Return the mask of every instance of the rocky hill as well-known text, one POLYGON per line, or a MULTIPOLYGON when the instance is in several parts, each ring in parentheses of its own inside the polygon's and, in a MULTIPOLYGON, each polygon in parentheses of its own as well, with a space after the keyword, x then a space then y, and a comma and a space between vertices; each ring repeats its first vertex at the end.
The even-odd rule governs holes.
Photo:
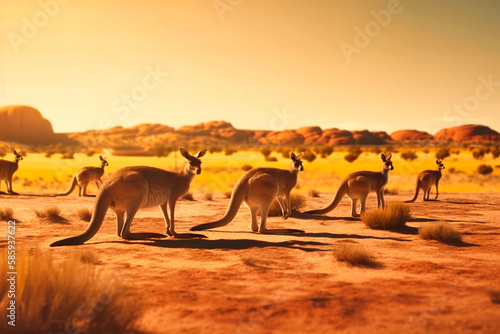
POLYGON ((214 121, 184 126, 177 129, 164 124, 143 124, 126 128, 119 126, 104 130, 91 130, 83 132, 63 134, 55 134, 49 121, 43 118, 41 113, 37 109, 26 106, 7 106, 0 108, 0 141, 4 141, 31 144, 49 144, 60 143, 67 144, 69 140, 75 143, 80 143, 85 147, 98 149, 107 148, 117 155, 151 155, 159 151, 181 146, 196 146, 219 147, 224 148, 238 146, 243 146, 253 147, 267 145, 323 145, 327 146, 348 145, 376 145, 393 144, 403 141, 438 141, 471 142, 500 141, 500 133, 486 126, 480 125, 466 125, 444 129, 433 135, 426 132, 411 129, 398 131, 388 134, 382 131, 370 131, 366 130, 352 131, 335 128, 322 129, 319 125, 278 131, 236 129, 231 123, 223 121, 214 121))

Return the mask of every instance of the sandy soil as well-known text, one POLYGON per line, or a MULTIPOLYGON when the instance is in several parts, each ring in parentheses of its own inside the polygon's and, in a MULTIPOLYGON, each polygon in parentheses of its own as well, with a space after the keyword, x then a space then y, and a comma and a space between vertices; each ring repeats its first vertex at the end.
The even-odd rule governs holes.
MULTIPOLYGON (((500 333, 500 304, 493 302, 489 290, 500 291, 500 229, 499 192, 485 193, 441 194, 437 202, 422 202, 421 198, 411 205, 414 218, 403 233, 369 230, 360 220, 348 218, 351 203, 345 197, 339 207, 323 217, 296 215, 285 221, 276 217, 268 219, 269 229, 292 228, 305 230, 304 234, 282 234, 262 235, 250 232, 250 214, 243 206, 235 220, 227 226, 211 231, 203 231, 207 239, 154 239, 135 241, 124 241, 117 237, 113 214, 110 210, 99 233, 84 246, 49 248, 50 242, 82 232, 87 223, 78 220, 76 211, 82 207, 92 208, 94 198, 79 198, 74 195, 60 198, 1 195, 0 208, 13 207, 17 221, 17 236, 22 245, 51 253, 55 259, 61 259, 80 248, 97 255, 99 268, 112 271, 145 303, 146 308, 140 326, 145 333, 441 333, 500 333), (421 239, 417 234, 419 226, 435 220, 446 220, 463 233, 465 243, 461 246, 451 246, 421 239), (334 251, 344 243, 360 244, 372 254, 380 266, 373 268, 351 267, 335 259, 334 251), (65 224, 44 222, 35 217, 33 210, 58 205, 68 220, 65 224)), ((220 194, 211 201, 179 201, 176 213, 176 232, 187 232, 191 226, 217 218, 225 212, 228 201, 220 194)), ((166 232, 159 208, 140 210, 132 226, 132 232, 166 232)), ((316 208, 328 202, 333 194, 322 194, 320 198, 309 198, 307 209, 316 208)), ((385 197, 388 203, 410 198, 410 192, 385 197)), ((369 209, 374 207, 376 200, 373 194, 368 199, 369 209)), ((0 247, 6 247, 2 237, 0 247)))

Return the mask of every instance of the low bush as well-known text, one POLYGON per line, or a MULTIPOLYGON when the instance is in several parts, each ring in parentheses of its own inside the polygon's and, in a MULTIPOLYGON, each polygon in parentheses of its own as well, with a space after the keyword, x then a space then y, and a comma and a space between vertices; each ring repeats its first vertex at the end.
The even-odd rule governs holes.
POLYGON ((86 208, 82 208, 78 210, 77 213, 78 218, 83 221, 90 222, 92 216, 92 212, 90 209, 86 208))
POLYGON ((11 208, 6 208, 4 209, 0 209, 0 220, 3 221, 14 221, 14 210, 11 208))
POLYGON ((482 164, 477 167, 477 172, 482 175, 487 175, 492 173, 493 172, 493 168, 490 165, 482 164))
MULTIPOLYGON (((49 253, 42 254, 40 250, 30 252, 20 249, 17 255, 16 265, 17 277, 15 286, 16 290, 16 314, 15 333, 59 333, 69 330, 73 333, 137 333, 137 324, 143 308, 139 298, 128 293, 128 289, 120 284, 120 280, 111 274, 105 275, 98 271, 94 263, 86 260, 86 256, 81 253, 75 253, 61 263, 53 263, 49 253)), ((4 273, 9 272, 8 265, 7 249, 0 250, 0 269, 4 273)), ((6 297, 10 289, 4 288, 0 290, 0 307, 5 311, 11 299, 6 297)), ((0 332, 9 334, 12 330, 7 318, 0 322, 0 332)))
POLYGON ((374 261, 372 257, 369 252, 360 246, 356 245, 341 245, 336 249, 335 254, 335 258, 339 261, 344 262, 351 266, 366 267, 374 267, 378 266, 378 263, 374 261))
POLYGON ((462 242, 462 236, 460 232, 456 230, 449 224, 443 221, 438 222, 433 222, 423 225, 419 229, 419 234, 421 238, 428 240, 436 240, 443 243, 448 244, 454 244, 462 242))
POLYGON ((384 209, 380 208, 368 211, 367 211, 361 215, 361 219, 369 228, 376 229, 389 230, 393 230, 404 227, 406 223, 411 217, 411 213, 410 206, 406 204, 400 203, 394 203, 392 204, 388 204, 384 209))
POLYGON ((55 206, 51 206, 41 210, 35 210, 35 215, 42 220, 51 222, 56 223, 66 223, 67 219, 61 216, 61 210, 59 207, 55 206))
MULTIPOLYGON (((291 194, 290 197, 291 206, 292 212, 300 211, 305 205, 307 200, 306 197, 300 194, 291 194)), ((268 212, 268 216, 270 217, 274 217, 281 216, 282 212, 278 202, 274 200, 268 212)))

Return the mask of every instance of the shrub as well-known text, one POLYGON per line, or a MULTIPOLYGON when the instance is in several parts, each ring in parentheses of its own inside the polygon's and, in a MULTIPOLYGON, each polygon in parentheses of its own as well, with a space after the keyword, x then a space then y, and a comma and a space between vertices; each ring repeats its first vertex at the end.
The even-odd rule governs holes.
POLYGON ((231 198, 232 192, 233 191, 225 191, 224 193, 223 191, 223 196, 226 198, 231 198))
POLYGON ((187 192, 187 193, 181 196, 180 200, 193 201, 194 201, 194 197, 192 193, 191 192, 187 192))
POLYGON ((398 195, 399 193, 399 189, 395 188, 391 189, 386 189, 388 188, 384 189, 384 194, 387 195, 398 195))
POLYGON ((315 190, 316 189, 311 189, 308 193, 310 197, 316 198, 320 197, 320 195, 319 191, 315 190))
POLYGON ((456 230, 449 224, 443 221, 439 222, 435 222, 424 225, 419 228, 419 234, 423 239, 430 240, 436 240, 443 243, 450 244, 462 243, 462 237, 461 233, 456 230))
POLYGON ((408 161, 412 161, 416 159, 417 157, 417 155, 415 151, 406 151, 402 153, 401 154, 401 158, 408 161))
POLYGON ((240 168, 244 171, 248 171, 252 169, 253 168, 252 166, 248 164, 245 164, 240 168))
POLYGON ((411 218, 411 213, 410 206, 402 203, 388 204, 384 209, 380 208, 368 211, 367 211, 361 215, 361 220, 370 228, 375 229, 392 230, 400 228, 405 226, 406 222, 411 218))
POLYGON ((482 160, 486 154, 486 151, 483 149, 477 149, 473 150, 472 154, 474 158, 474 159, 478 160, 482 160))
POLYGON ((275 162, 279 160, 275 157, 266 156, 265 159, 265 161, 271 162, 275 162))
POLYGON ((90 209, 86 208, 82 208, 78 210, 77 213, 78 218, 83 221, 90 222, 92 216, 92 212, 90 209))
POLYGON ((238 149, 236 148, 226 148, 224 152, 225 156, 229 156, 233 155, 233 154, 238 152, 238 149))
POLYGON ((348 154, 344 156, 344 159, 350 163, 354 162, 358 157, 359 157, 360 153, 357 153, 352 152, 348 153, 348 154))
POLYGON ((489 291, 488 289, 488 294, 492 303, 496 304, 500 304, 500 290, 496 289, 490 289, 489 291))
MULTIPOLYGON (((307 200, 305 196, 298 194, 291 194, 290 197, 291 206, 292 212, 300 211, 305 205, 307 200)), ((268 212, 268 216, 270 217, 274 217, 281 216, 282 212, 278 202, 275 200, 272 204, 268 212)))
POLYGON ((338 261, 345 262, 349 265, 353 266, 364 267, 374 267, 378 265, 373 259, 369 252, 360 246, 356 245, 342 245, 337 248, 335 252, 335 256, 338 261))
POLYGON ((494 159, 498 158, 500 155, 500 148, 498 147, 497 147, 493 149, 492 148, 491 153, 494 159))
POLYGON ((35 210, 35 213, 37 217, 43 220, 56 223, 66 223, 67 219, 61 216, 61 210, 59 207, 55 206, 51 206, 46 208, 42 210, 35 210))
POLYGON ((442 148, 438 150, 435 155, 437 159, 442 160, 451 155, 449 149, 445 148, 442 148))
POLYGON ((0 209, 0 220, 3 221, 14 221, 14 212, 12 208, 6 208, 4 209, 0 209))
MULTIPOLYGON (((23 333, 58 333, 71 327, 71 332, 90 333, 125 333, 136 332, 136 325, 142 312, 142 305, 138 303, 139 298, 128 293, 128 289, 120 284, 120 280, 110 274, 106 275, 96 270, 95 264, 86 262, 82 253, 77 253, 64 260, 62 264, 53 262, 48 252, 43 254, 37 249, 31 254, 22 248, 18 253, 16 263, 17 278, 16 283, 16 319, 16 332, 23 333)), ((7 248, 0 251, 0 266, 3 273, 9 272, 8 265, 7 248)), ((4 310, 9 306, 8 288, 2 288, 0 292, 0 307, 4 310)), ((0 322, 0 332, 7 333, 12 330, 10 325, 5 320, 0 322)))
POLYGON ((272 149, 268 147, 263 147, 260 149, 260 153, 266 158, 267 161, 267 157, 272 153, 272 149))
POLYGON ((312 152, 310 150, 305 150, 302 156, 302 159, 310 163, 314 161, 316 159, 316 155, 312 152))
POLYGON ((209 192, 208 192, 201 194, 201 198, 206 201, 212 201, 213 199, 213 193, 209 192))
POLYGON ((487 175, 492 173, 493 172, 493 168, 489 165, 482 164, 477 167, 477 172, 482 175, 487 175))

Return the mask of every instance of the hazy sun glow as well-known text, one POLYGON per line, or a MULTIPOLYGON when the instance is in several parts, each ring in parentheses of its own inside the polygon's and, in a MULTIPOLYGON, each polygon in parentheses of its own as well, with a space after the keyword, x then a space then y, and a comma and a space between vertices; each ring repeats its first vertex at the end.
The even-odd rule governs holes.
POLYGON ((500 7, 496 1, 394 1, 309 1, 301 0, 205 1, 138 1, 0 0, 1 35, 0 64, 0 105, 25 104, 39 109, 52 123, 56 132, 82 131, 119 125, 128 126, 146 122, 167 124, 175 127, 211 120, 226 120, 241 128, 278 129, 314 125, 330 127, 392 131, 399 129, 414 128, 434 133, 437 129, 468 123, 480 123, 499 129, 500 79, 500 7))

